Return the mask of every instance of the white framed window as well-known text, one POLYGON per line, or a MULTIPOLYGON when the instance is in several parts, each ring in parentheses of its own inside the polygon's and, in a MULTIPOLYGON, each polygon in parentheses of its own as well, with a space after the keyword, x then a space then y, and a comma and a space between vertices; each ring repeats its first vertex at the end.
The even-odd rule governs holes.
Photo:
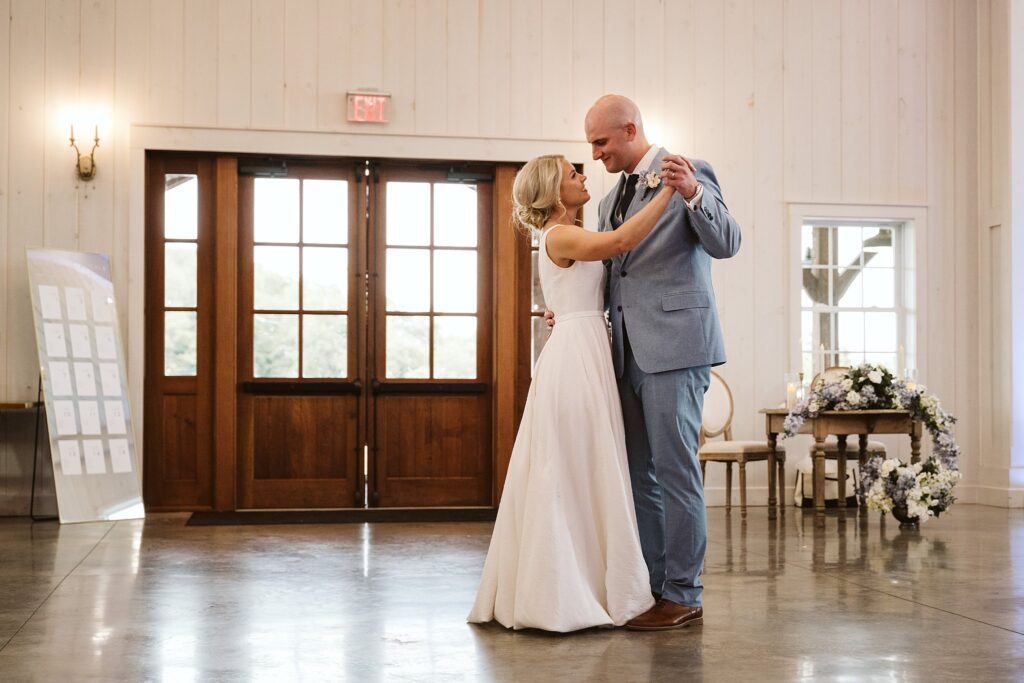
POLYGON ((808 381, 824 367, 851 366, 866 362, 880 363, 896 373, 917 369, 924 360, 917 344, 917 331, 922 323, 918 314, 918 285, 922 276, 915 235, 923 227, 925 216, 923 209, 914 207, 790 205, 790 221, 795 261, 790 273, 794 286, 796 310, 792 326, 794 358, 791 367, 798 369, 808 381))

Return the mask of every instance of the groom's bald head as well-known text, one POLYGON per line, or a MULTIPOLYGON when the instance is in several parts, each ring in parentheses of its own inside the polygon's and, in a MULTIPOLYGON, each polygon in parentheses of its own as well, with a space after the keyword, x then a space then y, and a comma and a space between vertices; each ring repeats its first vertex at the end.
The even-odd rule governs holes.
POLYGON ((628 98, 618 94, 608 94, 599 98, 588 111, 585 120, 585 130, 588 141, 592 146, 593 159, 602 161, 608 172, 631 171, 643 156, 650 146, 645 136, 640 110, 634 102, 628 98))

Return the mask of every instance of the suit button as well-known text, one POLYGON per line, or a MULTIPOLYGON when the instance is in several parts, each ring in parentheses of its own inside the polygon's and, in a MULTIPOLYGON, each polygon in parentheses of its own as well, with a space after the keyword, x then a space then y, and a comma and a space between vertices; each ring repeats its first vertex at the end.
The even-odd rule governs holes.
POLYGON ((617 307, 617 311, 621 312, 622 310, 622 306, 620 305, 618 306, 617 307))
POLYGON ((626 271, 622 271, 620 274, 621 277, 625 277, 627 276, 627 272, 626 271))

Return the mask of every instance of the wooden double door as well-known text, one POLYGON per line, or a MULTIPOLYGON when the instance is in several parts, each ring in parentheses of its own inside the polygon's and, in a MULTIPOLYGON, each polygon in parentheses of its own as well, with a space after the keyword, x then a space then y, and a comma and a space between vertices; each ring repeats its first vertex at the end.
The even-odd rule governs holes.
POLYGON ((493 179, 489 168, 454 173, 446 166, 348 160, 316 161, 150 154, 147 160, 145 495, 150 509, 343 508, 359 507, 488 506, 493 502, 492 424, 494 335, 492 276, 493 179))

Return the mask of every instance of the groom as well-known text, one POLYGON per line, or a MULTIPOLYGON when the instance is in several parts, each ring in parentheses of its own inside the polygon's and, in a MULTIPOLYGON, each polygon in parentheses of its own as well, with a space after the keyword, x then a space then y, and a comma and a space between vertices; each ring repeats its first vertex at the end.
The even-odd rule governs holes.
POLYGON ((612 327, 614 361, 625 424, 627 451, 641 544, 657 603, 654 607, 626 624, 636 630, 663 630, 703 623, 701 572, 706 548, 706 516, 698 452, 703 398, 710 381, 710 367, 725 362, 724 346, 716 309, 711 274, 711 258, 730 258, 740 247, 740 227, 725 206, 714 171, 707 162, 684 159, 647 143, 639 109, 630 99, 617 95, 604 95, 586 114, 585 131, 595 160, 600 160, 610 173, 622 173, 615 188, 599 205, 599 230, 614 230, 643 206, 654 194, 638 184, 639 175, 661 169, 663 159, 668 161, 662 182, 682 193, 676 196, 651 234, 631 252, 613 258, 609 266, 607 303, 612 327))

